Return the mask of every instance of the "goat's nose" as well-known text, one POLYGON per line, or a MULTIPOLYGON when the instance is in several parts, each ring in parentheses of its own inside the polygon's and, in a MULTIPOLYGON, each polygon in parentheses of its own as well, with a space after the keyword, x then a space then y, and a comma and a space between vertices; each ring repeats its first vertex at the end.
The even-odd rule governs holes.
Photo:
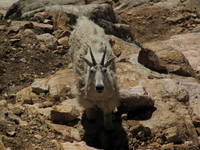
POLYGON ((102 93, 104 89, 104 86, 102 85, 98 85, 97 87, 96 85, 96 90, 98 93, 102 93))

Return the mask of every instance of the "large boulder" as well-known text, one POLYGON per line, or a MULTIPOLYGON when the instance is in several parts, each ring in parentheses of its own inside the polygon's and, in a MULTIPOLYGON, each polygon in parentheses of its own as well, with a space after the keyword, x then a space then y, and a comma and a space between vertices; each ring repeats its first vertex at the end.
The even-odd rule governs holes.
MULTIPOLYGON (((171 50, 176 51, 174 50, 181 52, 185 57, 188 61, 192 68, 195 72, 195 76, 198 78, 199 78, 200 70, 199 59, 200 61, 200 49, 199 51, 200 46, 199 42, 200 38, 200 33, 199 32, 195 33, 191 33, 176 35, 171 37, 167 40, 153 42, 145 43, 143 47, 153 51, 153 55, 154 53, 154 51, 158 53, 160 52, 158 51, 165 50, 169 51, 169 52, 165 52, 169 55, 170 55, 170 49, 171 50)), ((187 70, 190 71, 191 71, 191 69, 188 65, 188 63, 186 63, 184 64, 188 66, 184 66, 189 68, 187 70)), ((176 57, 175 55, 171 57, 174 58, 176 57)), ((182 61, 182 65, 183 63, 185 61, 182 61)), ((141 61, 143 60, 140 57, 141 61)), ((178 52, 175 53, 178 54, 178 52)), ((186 67, 185 69, 185 71, 186 71, 186 67)), ((151 54, 146 54, 149 55, 151 54)), ((168 58, 169 59, 170 57, 168 57, 168 58)))
POLYGON ((9 18, 9 17, 13 18, 17 18, 21 16, 24 13, 28 11, 32 11, 36 9, 42 8, 44 6, 61 5, 77 4, 81 5, 79 4, 85 4, 85 1, 83 0, 55 0, 57 1, 48 0, 42 1, 44 0, 34 0, 36 1, 30 0, 20 0, 18 1, 11 6, 6 13, 5 18, 9 18))
POLYGON ((33 92, 38 93, 36 94, 44 93, 48 93, 48 91, 51 96, 59 96, 64 90, 67 94, 71 89, 73 89, 75 78, 73 75, 73 74, 72 70, 68 69, 64 69, 57 72, 53 75, 50 76, 46 78, 40 79, 35 79, 31 86, 33 92))
POLYGON ((0 1, 0 13, 4 13, 2 14, 6 13, 6 12, 9 8, 12 4, 13 6, 13 3, 17 2, 19 0, 7 0, 5 1, 0 1))
POLYGON ((145 66, 153 70, 155 70, 162 73, 173 73, 184 76, 195 76, 195 73, 185 56, 181 52, 174 48, 168 45, 169 46, 164 45, 164 43, 161 47, 161 44, 156 44, 154 42, 152 43, 148 43, 144 44, 142 49, 139 54, 138 61, 145 66))

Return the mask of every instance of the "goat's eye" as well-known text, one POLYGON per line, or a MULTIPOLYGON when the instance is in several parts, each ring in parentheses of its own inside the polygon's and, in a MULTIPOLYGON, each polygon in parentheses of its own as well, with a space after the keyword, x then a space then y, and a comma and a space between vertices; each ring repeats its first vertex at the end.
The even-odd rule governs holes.
POLYGON ((93 73, 97 70, 93 67, 91 67, 90 70, 91 73, 93 73))
POLYGON ((107 71, 107 68, 102 68, 102 71, 105 72, 107 71))

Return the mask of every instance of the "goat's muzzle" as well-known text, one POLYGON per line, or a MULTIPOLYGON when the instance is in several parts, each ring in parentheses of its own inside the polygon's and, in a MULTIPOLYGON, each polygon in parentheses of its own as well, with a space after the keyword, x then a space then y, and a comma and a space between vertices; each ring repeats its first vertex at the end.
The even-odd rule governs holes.
POLYGON ((96 90, 98 93, 102 93, 104 89, 104 86, 100 85, 98 85, 97 87, 96 85, 96 90))

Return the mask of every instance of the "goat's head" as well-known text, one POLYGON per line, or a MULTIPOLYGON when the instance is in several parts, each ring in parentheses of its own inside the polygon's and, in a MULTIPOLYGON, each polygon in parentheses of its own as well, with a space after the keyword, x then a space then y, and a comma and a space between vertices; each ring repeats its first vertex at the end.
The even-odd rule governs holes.
POLYGON ((113 71, 111 69, 111 65, 113 62, 115 58, 116 57, 111 57, 109 60, 106 56, 106 46, 105 48, 100 62, 98 62, 96 61, 94 56, 90 47, 88 52, 90 56, 91 60, 85 57, 82 57, 83 61, 84 60, 88 67, 87 68, 87 74, 85 80, 86 85, 85 87, 86 93, 89 91, 95 92, 99 94, 104 94, 106 93, 111 94, 108 92, 112 92, 115 88, 114 83, 113 71))

